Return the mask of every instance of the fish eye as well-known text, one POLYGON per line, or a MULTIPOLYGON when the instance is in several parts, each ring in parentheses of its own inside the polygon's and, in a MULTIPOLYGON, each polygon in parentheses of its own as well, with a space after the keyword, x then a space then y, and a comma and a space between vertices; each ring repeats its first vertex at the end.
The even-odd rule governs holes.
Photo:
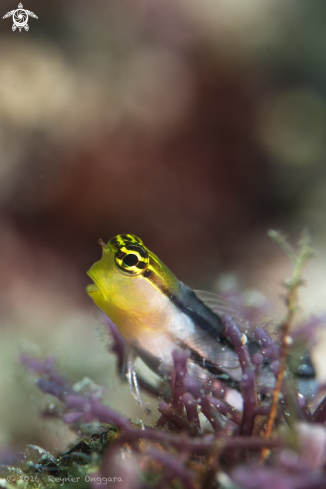
POLYGON ((145 248, 137 244, 123 244, 118 250, 115 255, 115 261, 117 266, 125 272, 134 275, 138 275, 142 273, 146 270, 149 263, 149 257, 147 252, 145 248))
POLYGON ((122 263, 127 267, 131 267, 137 265, 139 260, 136 254, 130 253, 123 258, 122 263))

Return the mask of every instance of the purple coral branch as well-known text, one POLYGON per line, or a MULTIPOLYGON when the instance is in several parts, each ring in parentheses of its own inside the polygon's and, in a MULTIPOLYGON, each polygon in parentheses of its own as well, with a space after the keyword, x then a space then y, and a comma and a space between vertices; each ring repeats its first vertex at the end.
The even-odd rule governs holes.
MULTIPOLYGON (((91 392, 86 395, 75 394, 67 381, 62 385, 62 379, 58 378, 59 383, 46 379, 40 379, 37 384, 40 389, 59 398, 64 404, 68 412, 63 415, 63 421, 68 424, 95 421, 113 424, 120 430, 120 437, 111 443, 106 453, 100 471, 100 475, 105 469, 111 470, 115 465, 115 461, 120 448, 127 444, 132 447, 133 453, 141 453, 140 440, 157 442, 168 450, 173 448, 183 455, 184 462, 179 460, 173 455, 152 447, 145 451, 145 455, 163 464, 164 468, 163 477, 161 483, 169 485, 174 478, 179 478, 182 482, 185 489, 195 489, 194 473, 187 469, 184 464, 192 454, 205 455, 227 452, 231 454, 237 449, 260 449, 264 447, 272 448, 286 446, 285 440, 280 439, 266 440, 262 437, 248 436, 226 436, 221 429, 219 435, 205 435, 201 437, 193 437, 198 434, 199 422, 197 407, 199 401, 203 411, 211 407, 205 414, 209 417, 214 416, 215 420, 215 428, 220 429, 217 409, 227 415, 232 415, 234 420, 240 421, 240 413, 230 407, 225 401, 219 400, 211 395, 204 395, 196 401, 189 392, 183 393, 180 402, 185 405, 188 417, 188 423, 176 408, 161 401, 159 408, 164 416, 181 431, 175 434, 157 429, 136 429, 125 417, 108 407, 103 405, 91 392)), ((186 356, 176 356, 178 367, 184 369, 186 356)), ((176 387, 182 389, 183 380, 184 376, 180 375, 180 385, 176 387)), ((56 377, 56 373, 52 368, 51 373, 52 379, 56 377)), ((44 370, 39 363, 37 367, 38 371, 44 370)))
POLYGON ((208 396, 203 396, 199 401, 201 408, 202 413, 203 413, 212 426, 215 432, 222 431, 223 427, 222 421, 218 410, 214 408, 209 399, 208 396))
POLYGON ((222 383, 222 382, 216 379, 213 379, 212 383, 211 381, 210 391, 213 396, 219 399, 223 399, 225 397, 226 391, 225 387, 222 383))
POLYGON ((71 413, 66 413, 62 418, 63 422, 66 424, 73 424, 81 420, 81 419, 84 415, 84 413, 82 412, 69 412, 71 413))
POLYGON ((186 393, 182 396, 182 400, 185 406, 186 411, 188 420, 195 428, 200 429, 200 422, 198 414, 197 403, 193 397, 190 393, 186 393))
POLYGON ((209 402, 216 407, 220 414, 221 414, 229 419, 238 425, 240 424, 242 413, 235 408, 230 405, 226 402, 222 400, 216 398, 212 396, 208 396, 209 402))
MULTIPOLYGON (((103 423, 107 423, 115 425, 120 430, 128 432, 132 429, 132 425, 125 417, 114 410, 100 403, 96 397, 88 397, 74 394, 72 395, 68 395, 64 398, 64 402, 69 409, 75 409, 79 412, 83 412, 83 418, 84 422, 90 422, 96 420, 103 423)), ((69 417, 65 419, 69 419, 69 417)))
POLYGON ((262 328, 258 327, 256 327, 253 332, 254 338, 259 341, 262 346, 262 350, 261 353, 266 357, 270 358, 271 361, 278 360, 279 358, 279 349, 278 347, 272 339, 262 328))
POLYGON ((184 381, 186 392, 189 392, 196 399, 200 398, 203 394, 204 393, 202 384, 196 379, 190 375, 189 374, 185 376, 184 381))
POLYGON ((201 406, 201 410, 212 426, 215 431, 220 431, 223 427, 222 421, 219 415, 219 406, 222 410, 221 414, 228 412, 231 418, 233 415, 231 409, 226 408, 226 403, 220 403, 212 396, 208 397, 206 393, 213 391, 215 395, 224 395, 224 391, 219 384, 210 382, 201 384, 189 375, 187 369, 187 360, 190 353, 180 350, 173 350, 174 369, 171 382, 173 396, 172 405, 174 409, 170 410, 167 404, 161 405, 159 409, 164 415, 159 421, 159 425, 163 425, 167 419, 171 420, 180 430, 182 422, 176 415, 176 412, 182 413, 185 400, 187 401, 186 410, 188 419, 193 427, 199 428, 200 424, 197 409, 197 404, 201 406))
POLYGON ((65 413, 64 418, 64 422, 68 424, 82 418, 87 422, 97 420, 101 422, 114 424, 119 430, 129 431, 132 426, 126 418, 110 408, 102 405, 97 398, 90 393, 89 395, 80 395, 74 394, 72 387, 67 380, 56 372, 54 365, 54 360, 38 361, 24 356, 23 361, 26 366, 32 370, 45 375, 49 376, 52 380, 42 378, 37 380, 37 385, 39 389, 48 394, 55 396, 65 404, 66 408, 76 410, 72 413, 65 413))
POLYGON ((113 339, 113 344, 111 347, 111 351, 117 355, 118 361, 118 371, 121 372, 123 368, 124 361, 125 355, 125 342, 120 332, 115 324, 105 314, 104 321, 113 339))
POLYGON ((242 340, 242 335, 238 327, 231 317, 225 315, 222 319, 225 326, 223 334, 225 337, 229 338, 239 358, 242 371, 242 385, 243 407, 243 413, 240 428, 240 434, 244 435, 248 435, 252 434, 254 423, 255 412, 257 405, 257 395, 255 379, 255 372, 252 366, 251 367, 250 357, 247 345, 242 340))
MULTIPOLYGON (((65 413, 64 420, 67 423, 76 422, 76 420, 82 419, 89 422, 94 420, 115 425, 122 432, 121 436, 130 441, 142 438, 159 442, 164 443, 179 449, 186 449, 191 451, 204 453, 213 449, 216 444, 223 450, 238 447, 260 448, 265 446, 269 447, 280 446, 284 446, 284 441, 280 439, 274 440, 267 440, 257 437, 238 437, 216 436, 210 435, 199 438, 191 438, 185 434, 195 435, 193 428, 185 419, 170 406, 162 401, 160 404, 160 410, 183 432, 177 435, 152 429, 141 430, 134 428, 130 422, 122 415, 108 407, 101 404, 97 398, 90 396, 85 396, 74 394, 70 394, 62 396, 62 391, 56 390, 51 383, 51 394, 56 396, 60 395, 67 409, 74 409, 75 412, 65 413)), ((49 391, 48 384, 45 384, 47 391, 49 391)), ((38 387, 45 385, 39 382, 38 387)))
POLYGON ((254 419, 256 414, 257 402, 257 395, 255 381, 255 373, 250 367, 246 367, 243 374, 242 379, 242 383, 243 409, 243 413, 240 426, 240 434, 248 436, 252 434, 254 426, 254 419))
POLYGON ((118 413, 114 410, 108 407, 103 405, 95 398, 90 398, 89 409, 86 413, 84 418, 86 422, 90 422, 96 419, 100 422, 109 423, 115 425, 118 429, 122 431, 129 432, 133 430, 131 423, 122 415, 118 413))
POLYGON ((177 411, 182 412, 183 408, 183 404, 182 397, 186 390, 184 381, 188 373, 187 366, 187 360, 189 357, 189 352, 176 349, 172 351, 172 356, 174 364, 174 384, 172 390, 173 399, 172 400, 172 404, 177 411))
POLYGON ((241 368, 244 373, 245 368, 250 366, 250 357, 247 345, 242 341, 242 335, 237 325, 231 317, 227 315, 223 315, 221 319, 225 327, 224 331, 222 333, 224 337, 228 338, 231 342, 239 358, 241 368))
POLYGON ((65 396, 70 393, 73 392, 71 388, 67 386, 64 386, 56 382, 41 378, 36 381, 37 385, 44 393, 52 395, 56 397, 60 400, 63 401, 65 396))
POLYGON ((159 403, 158 409, 171 423, 181 431, 183 431, 191 435, 195 435, 197 431, 194 427, 190 425, 180 413, 170 405, 163 401, 159 403))
POLYGON ((56 362, 53 357, 49 357, 43 360, 38 360, 34 358, 27 355, 21 355, 20 360, 21 364, 25 366, 29 369, 40 375, 45 376, 51 381, 55 382, 56 384, 64 386, 68 386, 68 383, 65 377, 58 373, 55 366, 56 362))

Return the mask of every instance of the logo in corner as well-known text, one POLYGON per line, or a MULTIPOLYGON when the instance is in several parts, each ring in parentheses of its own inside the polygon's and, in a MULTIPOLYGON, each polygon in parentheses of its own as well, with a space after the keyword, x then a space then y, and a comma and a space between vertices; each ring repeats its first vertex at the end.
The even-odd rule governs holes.
POLYGON ((11 16, 12 16, 13 20, 12 30, 14 31, 18 28, 20 33, 22 28, 24 28, 26 32, 27 31, 29 30, 28 21, 29 16, 30 16, 37 19, 39 18, 32 12, 28 10, 23 9, 23 7, 22 3, 19 3, 18 8, 7 13, 3 16, 3 19, 7 18, 11 16))

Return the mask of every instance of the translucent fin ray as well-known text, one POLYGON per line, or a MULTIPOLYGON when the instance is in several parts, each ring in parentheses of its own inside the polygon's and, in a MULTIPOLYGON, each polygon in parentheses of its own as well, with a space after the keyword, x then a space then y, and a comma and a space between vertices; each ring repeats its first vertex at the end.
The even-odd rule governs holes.
POLYGON ((225 314, 230 316, 234 319, 237 324, 242 329, 246 329, 249 325, 249 321, 245 318, 245 314, 240 305, 234 302, 227 300, 222 297, 217 295, 210 292, 198 290, 194 290, 196 297, 207 307, 213 312, 218 315, 221 316, 225 314))

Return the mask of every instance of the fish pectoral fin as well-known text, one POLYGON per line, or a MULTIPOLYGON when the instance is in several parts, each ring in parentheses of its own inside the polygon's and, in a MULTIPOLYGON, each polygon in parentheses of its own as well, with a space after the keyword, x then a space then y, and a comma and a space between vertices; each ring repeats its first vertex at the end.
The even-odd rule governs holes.
POLYGON ((212 368, 236 370, 240 365, 239 358, 236 352, 232 350, 228 347, 214 340, 207 343, 207 339, 199 334, 197 336, 191 338, 191 343, 185 344, 189 349, 191 353, 190 357, 192 361, 205 368, 212 368))
POLYGON ((188 363, 188 369, 191 376, 196 379, 203 381, 204 378, 213 378, 221 381, 226 386, 240 390, 242 376, 240 367, 238 367, 237 371, 228 372, 228 370, 222 370, 211 364, 205 364, 205 374, 202 369, 202 365, 199 365, 196 361, 190 360, 188 363))
POLYGON ((126 365, 127 369, 126 374, 131 392, 133 396, 140 405, 146 414, 151 414, 149 409, 145 407, 140 391, 137 374, 135 366, 135 362, 137 358, 137 353, 132 347, 127 351, 126 358, 126 365))
POLYGON ((240 305, 234 302, 227 300, 222 297, 217 295, 210 292, 198 290, 194 290, 196 297, 208 308, 213 312, 219 316, 226 315, 231 316, 235 321, 239 327, 246 329, 248 326, 248 322, 245 318, 245 314, 240 305))

